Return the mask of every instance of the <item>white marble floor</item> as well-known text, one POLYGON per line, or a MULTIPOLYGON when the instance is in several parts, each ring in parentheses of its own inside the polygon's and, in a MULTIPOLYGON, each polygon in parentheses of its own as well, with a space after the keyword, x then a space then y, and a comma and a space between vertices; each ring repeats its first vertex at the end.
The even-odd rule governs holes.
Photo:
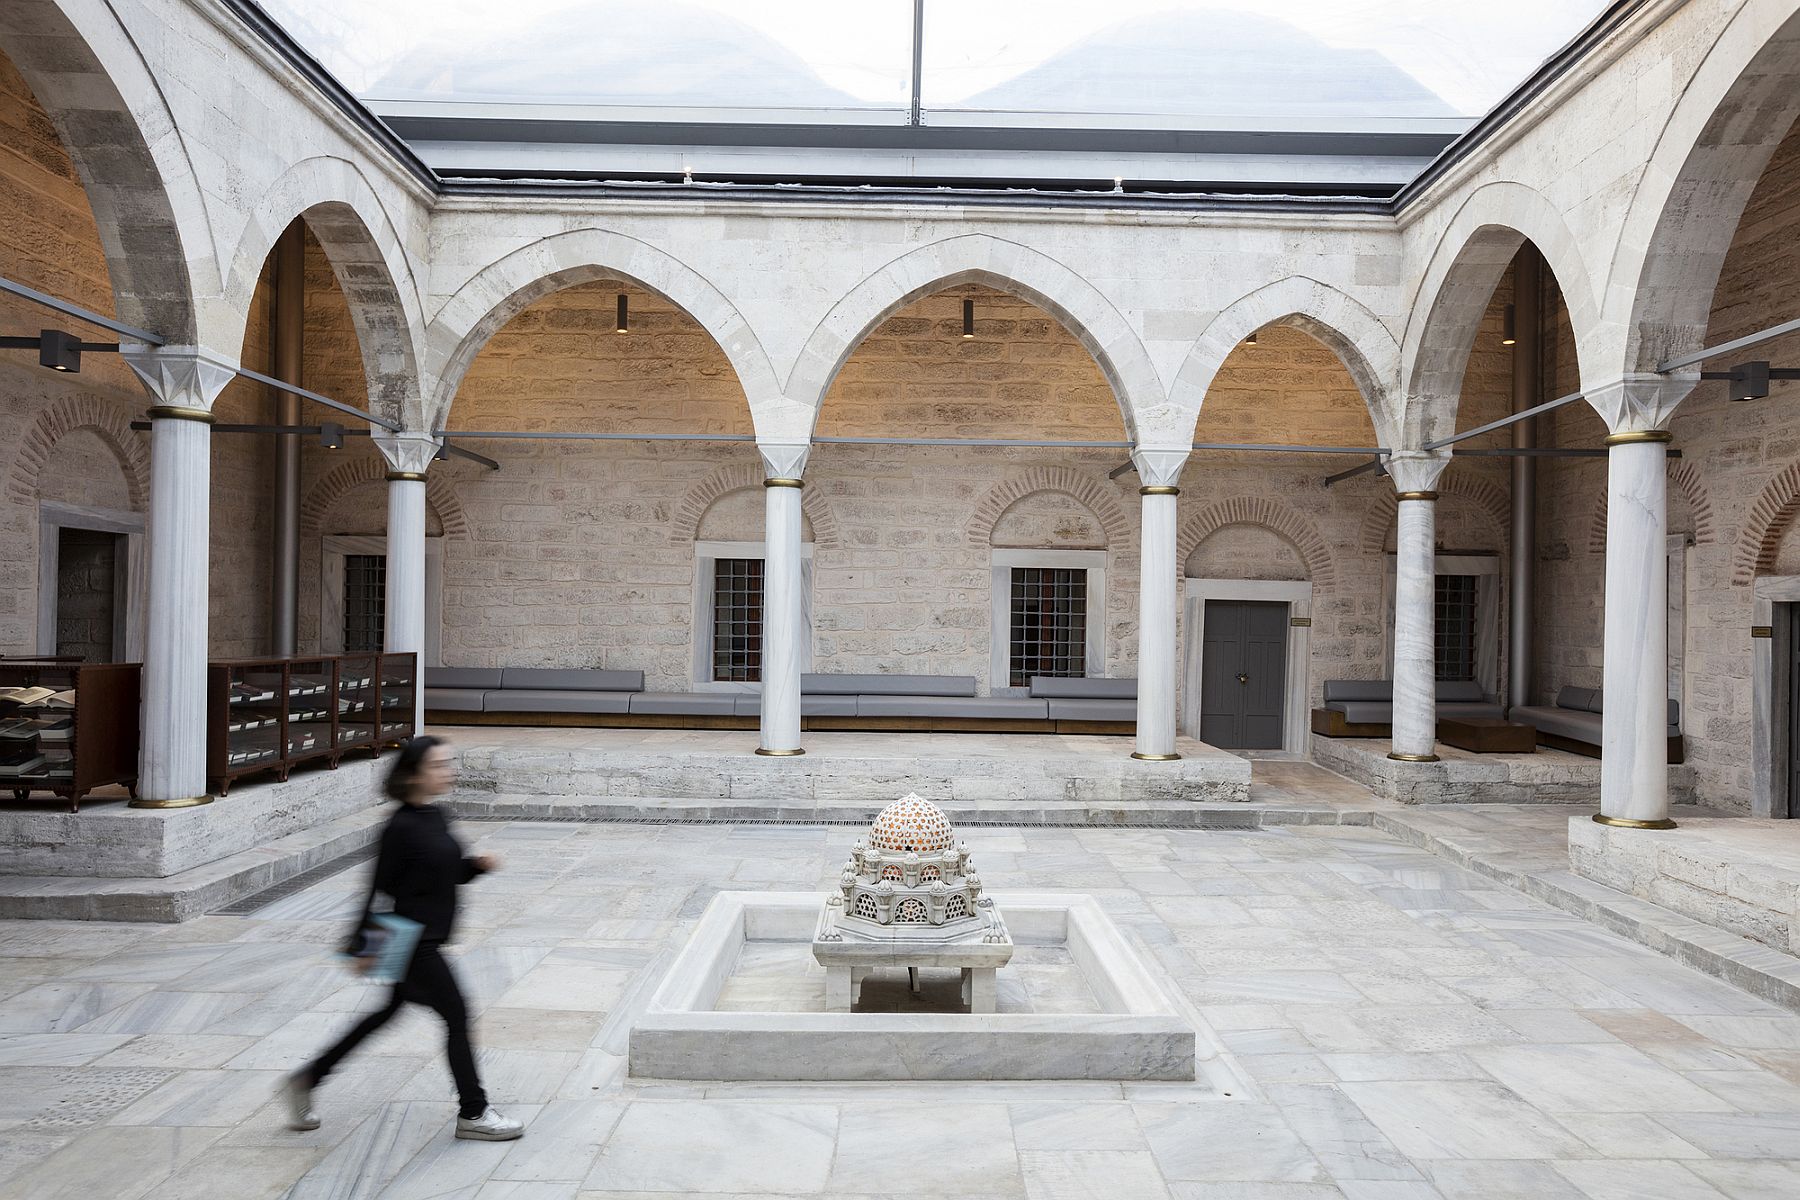
POLYGON ((473 886, 457 963, 479 1012, 480 1057, 494 1101, 530 1122, 526 1139, 510 1145, 457 1142, 435 1018, 415 1012, 373 1041, 320 1091, 324 1127, 304 1135, 283 1129, 274 1085, 378 997, 329 961, 365 877, 349 871, 249 917, 211 917, 175 927, 0 921, 0 1196, 33 1200, 231 1197, 564 1200, 689 1196, 911 1196, 917 1168, 933 1193, 985 1197, 1217 1197, 1244 1200, 1610 1200, 1631 1197, 1783 1198, 1800 1195, 1800 1018, 1365 827, 1294 827, 1257 831, 968 829, 989 887, 1100 891, 1220 1045, 1234 1087, 1052 1083, 929 1085, 668 1085, 626 1079, 622 1059, 631 1014, 715 889, 820 884, 835 874, 851 830, 795 826, 663 826, 467 823, 462 831, 507 867, 473 886))

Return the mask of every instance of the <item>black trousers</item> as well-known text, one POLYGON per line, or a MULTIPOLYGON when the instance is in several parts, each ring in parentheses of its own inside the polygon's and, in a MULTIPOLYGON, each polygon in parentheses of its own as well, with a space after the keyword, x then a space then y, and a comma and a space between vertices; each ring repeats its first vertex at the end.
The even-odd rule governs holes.
POLYGON ((405 978, 394 986, 386 1006, 370 1013, 305 1070, 315 1086, 362 1041, 393 1018, 405 1002, 419 1003, 435 1011, 446 1022, 449 1065, 459 1094, 459 1116, 474 1119, 487 1109, 487 1100, 477 1072, 469 1033, 467 1007, 453 972, 441 954, 438 943, 422 942, 417 948, 405 978))

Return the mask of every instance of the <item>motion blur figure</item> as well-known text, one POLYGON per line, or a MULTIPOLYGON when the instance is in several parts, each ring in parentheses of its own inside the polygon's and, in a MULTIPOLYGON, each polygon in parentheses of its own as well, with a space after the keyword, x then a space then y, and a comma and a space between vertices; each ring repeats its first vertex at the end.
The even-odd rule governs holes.
POLYGON ((466 1004, 455 975, 440 951, 454 929, 458 887, 499 866, 490 855, 467 856, 450 830, 446 814, 431 801, 452 789, 455 774, 450 751, 442 739, 418 735, 404 745, 385 782, 385 793, 399 805, 381 835, 370 894, 346 948, 359 970, 369 970, 375 959, 367 954, 374 897, 378 893, 392 898, 394 914, 420 924, 418 947, 383 1007, 370 1013, 314 1061, 287 1078, 284 1089, 290 1110, 290 1129, 318 1129, 321 1120, 313 1108, 313 1092, 339 1062, 362 1041, 393 1018, 407 1001, 431 1008, 446 1022, 448 1060, 460 1099, 456 1138, 504 1142, 522 1136, 522 1122, 504 1116, 489 1105, 475 1065, 466 1004))

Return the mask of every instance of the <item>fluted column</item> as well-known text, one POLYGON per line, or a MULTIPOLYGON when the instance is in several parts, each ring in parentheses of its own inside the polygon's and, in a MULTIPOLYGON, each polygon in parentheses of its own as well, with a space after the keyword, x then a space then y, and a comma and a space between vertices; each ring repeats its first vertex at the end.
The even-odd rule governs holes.
POLYGON ((1137 715, 1134 759, 1163 762, 1180 758, 1175 749, 1176 729, 1175 691, 1176 687, 1177 527, 1178 479, 1190 452, 1185 448, 1138 448, 1132 455, 1141 484, 1140 575, 1137 715))
POLYGON ((1391 455, 1387 466, 1397 490, 1396 575, 1391 759, 1412 762, 1436 762, 1435 745, 1435 518, 1436 484, 1449 460, 1445 455, 1408 452, 1391 455))
POLYGON ((1666 463, 1670 433, 1664 428, 1694 379, 1633 375, 1587 392, 1587 399, 1608 423, 1608 491, 1605 589, 1601 787, 1601 812, 1593 818, 1600 823, 1631 828, 1665 829, 1675 827, 1669 816, 1667 749, 1667 664, 1666 463))
POLYGON ((805 443, 758 442, 758 449, 765 467, 765 542, 760 735, 758 755, 789 756, 805 753, 800 745, 802 640, 804 633, 802 555, 802 478, 811 445, 805 443))
POLYGON ((208 653, 210 510, 210 433, 213 403, 234 374, 234 363, 197 347, 127 347, 123 357, 151 392, 151 490, 147 526, 149 584, 143 665, 139 772, 134 807, 173 808, 206 803, 206 669, 208 653))
POLYGON ((422 732, 424 708, 425 590, 425 545, 427 516, 426 473, 438 448, 438 440, 424 434, 380 434, 374 439, 390 467, 386 477, 389 484, 385 570, 384 647, 388 653, 415 653, 416 663, 414 730, 422 732))

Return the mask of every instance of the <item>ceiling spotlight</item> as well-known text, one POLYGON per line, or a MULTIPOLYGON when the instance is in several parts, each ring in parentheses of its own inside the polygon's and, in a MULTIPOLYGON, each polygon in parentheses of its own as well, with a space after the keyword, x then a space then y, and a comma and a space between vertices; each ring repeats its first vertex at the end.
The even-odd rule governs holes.
POLYGON ((1507 346, 1512 346, 1516 344, 1516 314, 1515 305, 1508 303, 1504 309, 1502 345, 1507 346))
POLYGON ((964 298, 962 309, 962 332, 961 336, 965 339, 971 339, 975 337, 974 322, 974 302, 972 298, 964 298))
POLYGON ((620 293, 617 298, 616 319, 615 330, 616 334, 626 334, 628 330, 628 299, 626 294, 620 293))
POLYGON ((329 450, 339 450, 343 448, 344 428, 340 423, 326 421, 320 424, 320 444, 322 448, 329 450))
POLYGON ((78 373, 80 369, 80 355, 82 344, 78 338, 64 331, 47 329, 41 331, 38 343, 40 365, 68 373, 78 373))
POLYGON ((1734 401, 1746 401, 1764 398, 1769 395, 1769 388, 1771 364, 1767 361, 1754 361, 1738 365, 1731 371, 1730 398, 1734 401))
POLYGON ((1253 331, 1242 342, 1243 345, 1253 347, 1258 345, 1258 333, 1253 331))
POLYGON ((440 442, 433 456, 433 461, 447 461, 450 455, 450 444, 447 438, 443 438, 440 442))

